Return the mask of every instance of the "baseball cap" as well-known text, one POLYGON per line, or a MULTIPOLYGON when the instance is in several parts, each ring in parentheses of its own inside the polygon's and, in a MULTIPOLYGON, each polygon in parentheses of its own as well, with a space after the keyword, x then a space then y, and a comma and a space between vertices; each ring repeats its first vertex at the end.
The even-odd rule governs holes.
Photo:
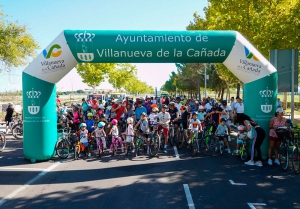
POLYGON ((277 108, 276 112, 281 113, 283 113, 284 112, 282 108, 277 108))

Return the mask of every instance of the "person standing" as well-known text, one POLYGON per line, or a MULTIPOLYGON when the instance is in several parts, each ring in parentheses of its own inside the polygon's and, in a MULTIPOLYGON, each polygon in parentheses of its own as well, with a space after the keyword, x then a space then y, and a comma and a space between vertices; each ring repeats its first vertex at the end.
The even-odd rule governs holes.
POLYGON ((116 116, 111 119, 116 119, 120 124, 121 118, 121 116, 126 113, 127 113, 127 109, 123 103, 122 105, 123 101, 120 97, 118 100, 114 100, 116 101, 114 105, 112 106, 111 113, 115 113, 111 115, 113 115, 116 116))
POLYGON ((141 119, 141 115, 144 111, 146 114, 147 110, 143 105, 143 101, 139 100, 137 103, 138 105, 135 110, 136 121, 139 121, 141 119))
POLYGON ((242 103, 242 99, 240 97, 236 97, 236 101, 237 101, 235 105, 234 112, 236 114, 238 123, 240 124, 238 125, 242 125, 243 123, 244 122, 240 119, 242 114, 244 113, 244 104, 242 103))
POLYGON ((282 108, 283 106, 282 105, 282 101, 281 103, 280 98, 277 98, 277 106, 276 104, 277 108, 282 108))
POLYGON ((287 126, 285 117, 283 117, 283 110, 280 108, 279 108, 276 110, 275 117, 271 118, 270 122, 270 126, 269 139, 270 143, 268 153, 268 164, 271 165, 273 164, 272 157, 272 152, 275 147, 275 158, 274 163, 280 165, 280 163, 278 159, 279 147, 283 139, 279 138, 276 133, 276 130, 278 127, 287 126))
POLYGON ((61 106, 61 101, 59 97, 59 95, 57 95, 56 98, 56 104, 59 106, 61 106))

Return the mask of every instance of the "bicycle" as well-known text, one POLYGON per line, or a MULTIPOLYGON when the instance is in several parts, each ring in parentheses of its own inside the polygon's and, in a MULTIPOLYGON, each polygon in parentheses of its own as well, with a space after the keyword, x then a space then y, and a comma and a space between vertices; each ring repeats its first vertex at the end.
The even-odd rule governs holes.
POLYGON ((157 156, 158 152, 160 148, 161 143, 161 139, 160 135, 162 134, 162 130, 158 131, 158 127, 156 124, 153 128, 153 131, 151 132, 150 145, 150 156, 153 157, 157 156))
POLYGON ((289 161, 289 144, 290 132, 287 127, 279 127, 275 130, 277 135, 277 136, 283 140, 280 145, 279 150, 279 159, 282 170, 286 171, 288 169, 289 161))
MULTIPOLYGON (((141 149, 143 145, 144 151, 146 151, 147 147, 145 141, 146 141, 144 136, 140 135, 139 134, 136 138, 135 143, 135 150, 136 152, 135 153, 137 157, 140 151, 140 147, 141 149)), ((149 154, 151 153, 149 149, 149 154)))
POLYGON ((176 139, 177 143, 177 147, 180 151, 182 149, 184 145, 187 145, 186 141, 186 137, 184 133, 183 125, 181 122, 177 132, 175 132, 175 136, 174 136, 176 139))
MULTIPOLYGON (((118 149, 118 147, 119 143, 120 143, 118 138, 120 137, 118 136, 112 136, 111 142, 112 148, 112 156, 115 156, 118 149), (113 140, 114 139, 116 140, 113 140)), ((121 144, 120 145, 121 147, 121 144)))
POLYGON ((172 147, 175 145, 174 138, 174 134, 175 130, 173 122, 170 122, 169 129, 169 142, 172 147))
POLYGON ((292 163, 293 169, 295 173, 296 174, 298 175, 300 171, 300 148, 299 135, 300 133, 298 133, 298 137, 296 140, 294 137, 294 144, 292 154, 292 163))
POLYGON ((101 157, 101 153, 104 153, 104 147, 102 139, 104 138, 105 141, 107 139, 104 137, 95 137, 97 144, 97 148, 98 154, 100 159, 101 157))
POLYGON ((6 139, 5 132, 1 131, 0 132, 0 152, 3 152, 5 148, 6 144, 6 139))
POLYGON ((199 142, 200 152, 204 155, 208 156, 212 156, 214 154, 218 151, 217 144, 216 145, 214 138, 215 140, 214 134, 208 134, 210 135, 205 135, 201 138, 199 142))
MULTIPOLYGON (((199 150, 198 139, 198 132, 196 132, 196 134, 195 132, 191 138, 191 142, 189 144, 189 149, 190 149, 192 153, 192 157, 195 157, 197 154, 199 150)), ((190 131, 191 131, 191 129, 187 129, 190 131)))
POLYGON ((124 144, 125 154, 127 157, 130 152, 131 151, 133 150, 133 146, 132 145, 134 136, 132 136, 126 135, 126 138, 124 142, 123 142, 124 144))
POLYGON ((225 144, 223 140, 220 140, 220 136, 221 137, 224 139, 223 137, 227 137, 230 135, 226 134, 217 134, 216 133, 215 138, 217 141, 217 143, 216 144, 220 146, 217 146, 218 149, 221 155, 223 155, 225 151, 225 144))
POLYGON ((59 137, 59 140, 57 142, 55 147, 56 149, 57 154, 60 158, 65 159, 69 156, 70 151, 70 147, 74 147, 75 141, 72 141, 70 135, 71 137, 71 130, 70 130, 66 128, 58 130, 58 133, 62 133, 62 137, 59 137))
POLYGON ((242 146, 241 145, 238 151, 238 153, 232 152, 232 156, 236 156, 240 155, 242 161, 246 161, 248 159, 248 155, 246 147, 246 144, 243 143, 242 146))

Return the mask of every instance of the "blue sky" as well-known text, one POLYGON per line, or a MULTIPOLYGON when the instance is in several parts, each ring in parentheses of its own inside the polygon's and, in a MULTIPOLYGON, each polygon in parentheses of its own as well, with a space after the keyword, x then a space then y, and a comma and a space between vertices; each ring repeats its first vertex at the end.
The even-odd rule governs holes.
MULTIPOLYGON (((137 0, 87 0, 83 1, 75 0, 64 1, 58 0, 47 1, 35 0, 24 0, 20 1, 14 0, 1 0, 0 3, 5 14, 9 15, 8 19, 12 21, 17 21, 22 25, 26 25, 29 31, 40 46, 39 53, 62 31, 66 29, 85 29, 108 30, 185 30, 189 22, 193 20, 193 13, 196 12, 203 16, 203 9, 207 4, 207 0, 153 0, 149 1, 137 0)), ((176 71, 175 64, 136 64, 138 71, 138 77, 154 87, 160 87, 168 78, 171 71, 176 71)), ((0 91, 5 91, 21 89, 21 72, 24 67, 11 74, 0 74, 0 91)), ((58 89, 62 91, 89 88, 81 82, 81 79, 73 69, 69 74, 62 79, 57 85, 58 89)), ((104 83, 99 86, 102 88, 111 88, 110 84, 104 83)))

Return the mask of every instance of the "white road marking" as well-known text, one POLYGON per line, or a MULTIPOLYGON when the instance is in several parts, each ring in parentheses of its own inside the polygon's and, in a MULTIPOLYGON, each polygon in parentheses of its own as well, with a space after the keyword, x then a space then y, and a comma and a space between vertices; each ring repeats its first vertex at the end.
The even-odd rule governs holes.
POLYGON ((31 168, 16 168, 4 167, 0 167, 0 170, 25 170, 40 171, 45 171, 45 169, 31 168))
POLYGON ((20 192, 27 188, 29 186, 43 176, 52 170, 60 164, 60 162, 58 162, 54 164, 48 168, 44 170, 40 173, 34 178, 29 181, 22 186, 17 189, 4 198, 5 199, 0 200, 0 207, 6 202, 10 199, 12 198, 20 192))
POLYGON ((187 200, 189 208, 190 209, 195 209, 195 208, 191 194, 189 189, 188 184, 183 184, 187 200))
POLYGON ((262 203, 247 203, 250 208, 252 209, 256 209, 255 206, 266 206, 266 204, 262 203))
POLYGON ((178 158, 180 158, 178 152, 177 148, 178 147, 174 146, 173 147, 175 154, 176 158, 180 159, 178 158))
POLYGON ((229 180, 229 181, 232 185, 241 186, 246 186, 248 184, 242 183, 234 183, 233 180, 229 180))

